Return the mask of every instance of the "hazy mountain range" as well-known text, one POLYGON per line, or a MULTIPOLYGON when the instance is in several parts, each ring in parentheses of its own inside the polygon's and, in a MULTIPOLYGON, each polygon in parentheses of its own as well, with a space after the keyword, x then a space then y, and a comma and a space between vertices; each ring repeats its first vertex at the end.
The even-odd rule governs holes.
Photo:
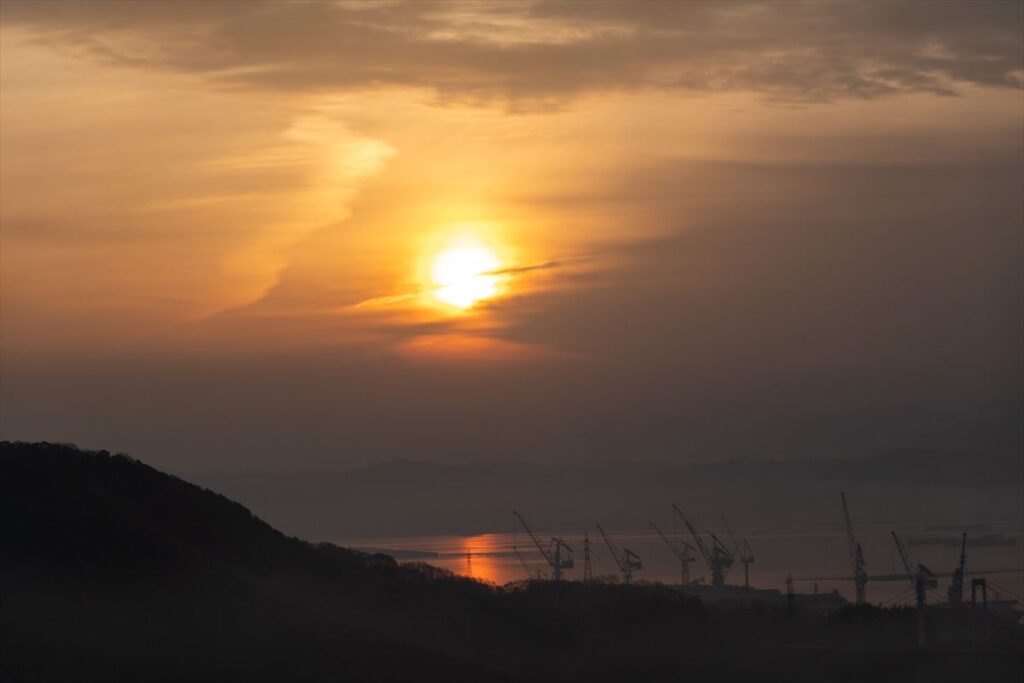
POLYGON ((1010 521, 1022 519, 1022 459, 1011 451, 974 453, 919 449, 908 449, 858 459, 770 461, 747 460, 687 465, 619 462, 588 465, 559 465, 488 462, 454 465, 402 459, 353 470, 254 470, 191 472, 189 478, 230 495, 286 531, 320 539, 427 534, 504 532, 513 530, 511 510, 520 510, 538 525, 551 530, 583 529, 598 522, 624 530, 645 528, 649 519, 667 519, 673 502, 713 528, 724 512, 737 528, 771 525, 841 525, 840 490, 847 491, 855 518, 861 522, 923 522, 1010 521))

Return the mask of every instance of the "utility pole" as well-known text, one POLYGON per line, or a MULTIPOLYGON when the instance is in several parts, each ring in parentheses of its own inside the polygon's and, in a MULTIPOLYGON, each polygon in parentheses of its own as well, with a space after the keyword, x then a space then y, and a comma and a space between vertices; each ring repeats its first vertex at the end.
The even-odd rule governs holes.
POLYGON ((789 614, 793 614, 795 605, 795 600, 793 580, 792 575, 790 574, 786 578, 787 602, 787 607, 789 614))
POLYGON ((951 583, 948 590, 948 603, 950 607, 960 607, 963 602, 963 584, 966 565, 966 531, 962 535, 961 549, 958 566, 954 571, 951 583))

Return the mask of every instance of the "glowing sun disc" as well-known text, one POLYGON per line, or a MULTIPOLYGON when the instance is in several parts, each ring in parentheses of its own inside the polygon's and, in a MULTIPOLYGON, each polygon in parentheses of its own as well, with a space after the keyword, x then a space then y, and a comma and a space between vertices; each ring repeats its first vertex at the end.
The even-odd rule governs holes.
POLYGON ((454 247, 441 252, 434 258, 431 269, 431 278, 436 287, 433 293, 436 299, 446 304, 460 308, 469 308, 479 301, 495 296, 498 290, 498 277, 492 273, 500 266, 500 261, 494 251, 484 245, 454 247))

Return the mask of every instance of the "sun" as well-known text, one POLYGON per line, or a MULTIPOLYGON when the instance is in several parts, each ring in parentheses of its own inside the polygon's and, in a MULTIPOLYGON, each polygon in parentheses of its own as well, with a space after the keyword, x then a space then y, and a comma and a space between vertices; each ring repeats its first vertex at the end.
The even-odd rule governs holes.
POLYGON ((495 272, 502 266, 495 250, 483 244, 465 244, 447 248, 436 255, 431 263, 430 276, 435 288, 432 295, 440 302, 461 309, 471 308, 479 301, 493 297, 498 293, 499 275, 495 272))

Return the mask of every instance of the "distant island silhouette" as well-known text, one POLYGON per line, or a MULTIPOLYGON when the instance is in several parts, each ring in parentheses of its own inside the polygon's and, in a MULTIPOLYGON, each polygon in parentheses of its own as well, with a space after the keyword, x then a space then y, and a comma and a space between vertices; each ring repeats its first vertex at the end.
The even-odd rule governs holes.
POLYGON ((642 681, 665 680, 707 681, 1022 680, 1024 639, 1019 626, 986 619, 982 644, 968 622, 952 614, 934 618, 928 651, 917 649, 917 616, 909 609, 850 605, 830 612, 753 603, 710 604, 670 586, 530 581, 494 587, 423 564, 284 536, 233 501, 125 456, 60 444, 2 442, 0 450, 0 681, 642 681))

